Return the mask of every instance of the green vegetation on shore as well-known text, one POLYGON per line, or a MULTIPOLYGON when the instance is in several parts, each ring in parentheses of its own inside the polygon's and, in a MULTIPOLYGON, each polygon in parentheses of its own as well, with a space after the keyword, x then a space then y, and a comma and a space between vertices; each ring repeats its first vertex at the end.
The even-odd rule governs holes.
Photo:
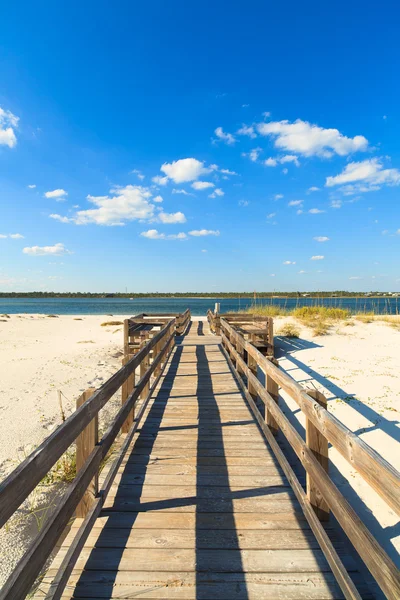
POLYGON ((392 297, 392 293, 372 291, 367 293, 353 292, 349 291, 339 290, 340 291, 296 292, 208 292, 149 292, 137 293, 133 292, 119 293, 109 293, 103 292, 99 293, 85 292, 47 292, 43 291, 21 292, 0 292, 0 298, 258 298, 302 298, 306 297, 313 298, 332 298, 361 297, 363 298, 368 297, 372 298, 377 297, 392 297))

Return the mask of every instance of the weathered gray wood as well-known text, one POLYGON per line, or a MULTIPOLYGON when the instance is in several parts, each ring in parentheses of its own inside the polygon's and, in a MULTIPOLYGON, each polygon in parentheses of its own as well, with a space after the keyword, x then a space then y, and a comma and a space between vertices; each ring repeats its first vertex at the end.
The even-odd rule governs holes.
MULTIPOLYGON (((143 388, 149 380, 152 372, 161 358, 162 352, 141 379, 134 391, 123 406, 122 405, 114 420, 102 438, 101 443, 96 446, 85 463, 85 467, 79 472, 53 513, 15 568, 6 582, 0 593, 0 600, 22 600, 28 592, 38 574, 49 556, 88 487, 91 480, 98 472, 100 462, 106 455, 143 388)), ((167 339, 164 348, 165 353, 169 347, 171 334, 167 339)))
POLYGON ((137 367, 143 359, 159 340, 163 338, 171 325, 168 322, 164 329, 159 332, 146 346, 104 384, 76 411, 21 463, 0 485, 0 528, 4 524, 42 479, 60 457, 75 440, 82 431, 120 387, 127 378, 137 367))
MULTIPOLYGON (((119 452, 109 470, 100 490, 99 495, 93 503, 91 508, 82 521, 78 519, 79 527, 73 539, 65 553, 59 568, 50 585, 47 595, 47 600, 58 600, 62 597, 63 592, 76 561, 85 543, 88 536, 110 490, 116 475, 125 455, 140 424, 141 419, 145 413, 146 405, 150 399, 150 395, 156 387, 162 373, 161 370, 153 384, 148 397, 139 410, 136 419, 121 446, 119 452)), ((169 345, 169 338, 157 355, 154 365, 154 371, 157 367, 157 364, 160 364, 163 356, 168 351, 169 345)))
MULTIPOLYGON (((282 431, 299 458, 307 472, 317 481, 322 495, 353 545, 387 597, 394 600, 400 596, 400 574, 393 562, 371 534, 353 509, 330 479, 328 475, 292 425, 248 367, 243 364, 247 377, 251 379, 254 386, 277 422, 282 431)), ((250 402, 251 395, 247 398, 250 402)))
MULTIPOLYGON (((273 378, 297 403, 306 416, 314 425, 342 455, 362 476, 400 517, 400 473, 381 456, 359 437, 353 433, 333 415, 319 406, 318 402, 314 401, 299 384, 283 371, 274 365, 255 348, 246 341, 245 346, 246 351, 251 354, 265 372, 273 378)), ((224 327, 229 330, 231 326, 223 320, 224 327)))
MULTIPOLYGON (((98 415, 96 415, 86 428, 81 432, 76 441, 76 472, 81 471, 90 455, 98 442, 98 415)), ((85 493, 76 508, 76 515, 79 519, 85 517, 94 501, 98 490, 98 475, 97 472, 95 476, 91 481, 85 493)), ((89 388, 78 398, 76 405, 78 409, 94 392, 96 388, 89 388)))
MULTIPOLYGON (((328 441, 309 419, 306 419, 306 443, 318 461, 327 473, 329 472, 328 441)), ((318 487, 318 481, 314 480, 307 472, 306 479, 306 484, 307 496, 317 515, 321 521, 325 521, 329 520, 329 505, 324 499, 318 487)), ((324 395, 320 391, 313 389, 307 390, 308 395, 316 401, 327 410, 327 401, 324 395)))
MULTIPOLYGON (((77 600, 85 598, 108 599, 145 598, 151 600, 206 600, 211 598, 221 600, 276 600, 280 598, 287 600, 343 600, 343 596, 332 574, 311 572, 305 573, 213 573, 212 577, 207 573, 176 572, 172 574, 164 571, 143 572, 125 571, 102 571, 73 572, 70 582, 71 587, 77 586, 77 591, 73 597, 77 600)), ((373 597, 365 584, 354 574, 354 578, 361 590, 363 600, 369 600, 373 597)), ((44 598, 47 582, 45 580, 35 598, 44 598)), ((72 595, 67 593, 62 600, 71 600, 72 595)))
MULTIPOLYGON (((346 568, 326 532, 322 527, 299 481, 280 447, 276 441, 273 433, 264 420, 256 405, 250 395, 248 394, 247 398, 253 410, 257 420, 271 446, 273 451, 286 475, 301 506, 308 522, 320 545, 326 559, 331 568, 346 599, 347 600, 361 600, 361 597, 353 581, 348 574, 346 568)), ((277 404, 275 404, 275 408, 276 412, 281 412, 277 404)), ((244 393, 247 393, 245 386, 241 383, 244 393)), ((271 402, 275 403, 275 399, 270 396, 271 402)))
MULTIPOLYGON (((127 400, 130 395, 133 391, 135 384, 135 372, 132 372, 128 377, 122 384, 121 391, 121 403, 124 404, 127 400)), ((130 429, 133 423, 134 419, 134 407, 130 412, 127 419, 123 424, 121 430, 122 433, 127 433, 130 429)), ((125 366, 130 359, 127 354, 122 360, 122 365, 125 366)), ((155 346, 158 347, 158 344, 155 346)))

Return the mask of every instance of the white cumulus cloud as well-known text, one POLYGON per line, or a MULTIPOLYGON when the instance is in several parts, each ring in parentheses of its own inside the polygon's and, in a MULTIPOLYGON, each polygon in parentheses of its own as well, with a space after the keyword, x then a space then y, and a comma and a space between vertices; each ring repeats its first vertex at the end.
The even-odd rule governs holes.
MULTIPOLYGON (((213 170, 213 166, 209 167, 205 167, 204 162, 193 158, 186 158, 168 163, 164 163, 161 167, 161 171, 165 174, 166 178, 165 184, 170 179, 177 183, 183 183, 197 180, 201 176, 209 173, 213 170)), ((164 177, 154 180, 158 178, 153 178, 154 182, 164 186, 164 177), (163 181, 161 184, 160 179, 163 181)))
POLYGON ((302 206, 303 202, 302 200, 293 200, 288 203, 289 208, 290 207, 297 206, 302 206))
POLYGON ((257 124, 257 131, 262 135, 274 138, 275 146, 280 149, 308 156, 314 155, 326 158, 330 157, 334 154, 344 156, 357 151, 365 151, 368 146, 368 141, 363 135, 358 135, 353 138, 346 137, 336 129, 332 128, 326 129, 302 120, 298 118, 294 123, 287 120, 277 121, 257 124))
POLYGON ((129 185, 124 187, 118 187, 111 189, 109 196, 87 196, 88 201, 95 207, 85 210, 78 210, 70 220, 79 225, 93 224, 108 226, 122 226, 125 222, 142 219, 151 219, 154 215, 154 206, 151 202, 151 193, 147 187, 129 185))
POLYGON ((313 238, 316 241, 321 243, 329 241, 330 238, 325 236, 317 236, 313 238))
POLYGON ((285 261, 282 263, 285 265, 295 265, 296 263, 296 261, 292 261, 289 260, 285 261))
POLYGON ((395 186, 400 185, 400 170, 393 168, 389 168, 385 169, 380 159, 375 158, 362 161, 349 163, 339 175, 327 177, 325 186, 330 187, 342 185, 341 191, 348 195, 356 193, 380 190, 382 185, 395 186))
POLYGON ((19 118, 17 117, 11 112, 0 107, 0 145, 4 145, 12 148, 16 145, 17 139, 15 134, 15 130, 18 125, 19 118))
POLYGON ((321 214, 325 212, 326 211, 317 208, 313 208, 308 211, 311 214, 321 214))
POLYGON ((27 247, 23 248, 23 253, 34 256, 45 256, 49 255, 56 256, 62 255, 71 254, 71 252, 65 248, 64 243, 57 243, 52 246, 37 246, 27 247))
POLYGON ((183 223, 186 222, 186 218, 183 212, 170 213, 160 212, 157 217, 158 218, 156 219, 165 224, 183 223))

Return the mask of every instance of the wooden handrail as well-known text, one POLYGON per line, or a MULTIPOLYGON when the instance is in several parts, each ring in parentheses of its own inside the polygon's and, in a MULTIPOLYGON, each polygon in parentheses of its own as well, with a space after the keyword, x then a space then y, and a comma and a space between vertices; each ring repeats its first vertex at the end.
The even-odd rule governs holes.
POLYGON ((13 514, 52 467, 88 424, 121 386, 124 381, 133 373, 157 342, 163 338, 171 325, 175 323, 175 319, 171 319, 157 335, 153 338, 124 366, 109 379, 77 410, 17 467, 0 485, 0 527, 2 527, 9 518, 13 514))
MULTIPOLYGON (((388 485, 384 481, 388 463, 365 443, 358 445, 354 441, 359 439, 317 402, 312 399, 292 378, 277 367, 248 342, 225 320, 221 318, 222 339, 223 345, 231 357, 240 381, 242 372, 246 377, 247 382, 265 404, 266 408, 293 448, 307 472, 317 484, 320 492, 362 559, 387 597, 394 600, 400 597, 400 573, 385 551, 380 546, 353 509, 334 484, 311 450, 290 423, 274 399, 258 379, 241 354, 251 357, 265 372, 270 377, 293 396, 311 422, 319 432, 334 444, 339 433, 344 437, 342 444, 346 445, 346 435, 352 442, 351 448, 357 448, 350 462, 355 469, 360 462, 364 470, 368 468, 373 470, 375 476, 379 475, 381 484, 385 489, 388 485), (337 423, 339 428, 335 430, 337 423)), ((396 505, 396 491, 384 489, 380 495, 388 502, 388 498, 396 505)), ((400 486, 400 475, 390 467, 391 476, 395 475, 395 483, 400 486)), ((246 390, 247 395, 253 406, 260 414, 252 397, 246 390)), ((370 477, 364 477, 368 482, 370 477)))
MULTIPOLYGON (((116 375, 120 386, 141 361, 147 357, 151 349, 160 341, 164 342, 163 347, 143 375, 126 401, 121 407, 113 421, 98 444, 94 448, 81 469, 58 504, 56 509, 15 568, 0 593, 0 600, 22 600, 27 594, 46 562, 93 478, 98 472, 100 464, 111 447, 127 417, 143 391, 149 383, 152 375, 159 366, 164 357, 169 355, 175 335, 175 319, 172 319, 148 344, 98 390, 111 397, 114 391, 116 375)), ((36 480, 38 473, 49 460, 47 456, 50 438, 57 440, 64 431, 69 440, 71 426, 80 433, 88 424, 83 425, 70 418, 83 413, 82 408, 91 406, 91 415, 96 416, 101 407, 105 404, 106 400, 95 410, 91 404, 96 397, 97 391, 69 418, 69 428, 65 428, 67 421, 56 430, 57 436, 51 436, 41 445, 40 452, 34 455, 42 458, 38 463, 35 473, 27 483, 27 490, 32 486, 32 480, 36 480)), ((31 455, 28 459, 5 480, 2 486, 3 498, 11 497, 14 506, 18 507, 15 490, 20 490, 18 499, 29 494, 21 488, 21 477, 25 474, 31 455)), ((161 374, 161 371, 148 392, 139 414, 128 435, 130 439, 136 430, 144 409, 161 374)), ((100 492, 102 505, 111 485, 109 476, 100 492)), ((63 453, 64 441, 60 440, 57 446, 58 453, 50 463, 51 467, 63 453)), ((90 510, 89 515, 94 511, 90 510)))
MULTIPOLYGON (((326 410, 316 401, 311 398, 307 393, 295 380, 265 357, 249 342, 242 338, 244 348, 248 354, 254 358, 265 373, 272 377, 277 384, 295 400, 305 415, 313 424, 375 490, 400 517, 400 473, 372 448, 351 431, 331 413, 326 410)), ((234 335, 240 336, 227 321, 221 318, 221 327, 234 335)))

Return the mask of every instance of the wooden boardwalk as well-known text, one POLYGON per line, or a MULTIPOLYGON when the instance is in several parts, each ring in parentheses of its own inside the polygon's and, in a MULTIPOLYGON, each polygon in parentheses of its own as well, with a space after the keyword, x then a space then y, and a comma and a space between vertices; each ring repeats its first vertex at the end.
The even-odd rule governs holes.
MULTIPOLYGON (((292 491, 290 486, 259 429, 236 380, 221 349, 219 338, 210 334, 207 322, 192 322, 188 334, 179 339, 147 409, 144 419, 75 566, 62 598, 99 598, 200 599, 313 599, 344 598, 292 491)), ((41 586, 44 592, 61 562, 80 522, 78 519, 64 542, 41 586)), ((355 572, 353 560, 337 540, 335 545, 347 569, 355 572)), ((359 588, 363 598, 370 597, 367 591, 359 588)))

